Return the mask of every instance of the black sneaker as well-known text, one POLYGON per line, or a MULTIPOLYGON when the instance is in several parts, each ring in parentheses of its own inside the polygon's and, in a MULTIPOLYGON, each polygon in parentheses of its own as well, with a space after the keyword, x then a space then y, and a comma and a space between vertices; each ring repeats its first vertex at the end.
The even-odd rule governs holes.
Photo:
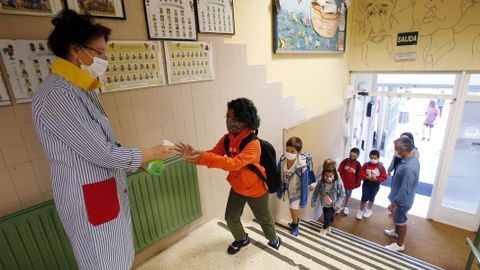
POLYGON ((248 234, 246 234, 246 238, 245 240, 241 240, 232 242, 230 246, 228 247, 227 252, 230 254, 235 254, 243 247, 249 244, 250 242, 250 238, 249 240, 248 234))
POLYGON ((278 236, 276 240, 272 240, 268 242, 268 245, 273 248, 279 250, 279 248, 282 242, 280 237, 279 238, 278 236))

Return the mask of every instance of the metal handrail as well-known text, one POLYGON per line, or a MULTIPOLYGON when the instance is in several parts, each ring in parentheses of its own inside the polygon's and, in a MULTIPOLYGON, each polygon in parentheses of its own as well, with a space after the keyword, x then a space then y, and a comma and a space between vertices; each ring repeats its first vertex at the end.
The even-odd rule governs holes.
POLYGON ((466 240, 468 246, 469 246, 471 250, 467 263, 465 270, 470 270, 473 262, 474 257, 476 258, 477 262, 477 263, 480 267, 480 253, 478 249, 479 244, 480 240, 480 227, 479 225, 475 239, 472 243, 472 241, 471 239, 467 237, 466 240))
POLYGON ((470 238, 466 238, 467 242, 467 243, 470 247, 471 251, 476 258, 477 259, 477 263, 480 265, 480 253, 473 243, 471 239, 470 238))

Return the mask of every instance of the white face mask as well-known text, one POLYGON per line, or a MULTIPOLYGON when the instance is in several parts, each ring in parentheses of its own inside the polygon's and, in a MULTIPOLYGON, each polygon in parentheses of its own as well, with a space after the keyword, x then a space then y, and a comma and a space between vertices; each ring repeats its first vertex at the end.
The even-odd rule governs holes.
POLYGON ((107 69, 108 63, 109 62, 105 60, 97 57, 93 57, 82 47, 81 47, 84 52, 88 54, 91 58, 92 57, 93 62, 90 66, 83 65, 83 63, 79 60, 81 64, 80 67, 83 70, 93 77, 95 78, 98 77, 102 77, 105 73, 107 69))
POLYGON ((395 151, 395 156, 398 158, 402 158, 402 156, 397 152, 399 151, 395 151))
POLYGON ((329 183, 333 182, 334 178, 333 176, 329 177, 325 176, 325 180, 328 184, 329 183))
POLYGON ((295 160, 297 158, 297 154, 287 152, 286 151, 285 156, 288 160, 295 160))
POLYGON ((370 163, 373 164, 378 164, 379 162, 379 160, 374 159, 370 159, 370 163))

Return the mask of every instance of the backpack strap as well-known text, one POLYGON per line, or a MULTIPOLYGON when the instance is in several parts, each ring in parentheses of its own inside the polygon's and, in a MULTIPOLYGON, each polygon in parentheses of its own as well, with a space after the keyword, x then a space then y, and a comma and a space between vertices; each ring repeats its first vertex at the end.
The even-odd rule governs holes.
MULTIPOLYGON (((249 135, 241 141, 239 149, 240 152, 252 141, 256 139, 258 139, 256 133, 252 133, 249 135)), ((258 168, 258 167, 253 164, 248 164, 247 167, 251 170, 256 173, 259 178, 264 182, 267 182, 267 180, 263 174, 262 174, 258 168)))
POLYGON ((356 161, 356 173, 355 174, 357 180, 358 176, 358 175, 361 168, 361 166, 360 162, 356 161))
MULTIPOLYGON (((251 134, 244 138, 241 142, 239 148, 239 152, 240 152, 245 148, 247 144, 256 139, 258 139, 255 133, 251 133, 251 134)), ((230 143, 229 135, 227 133, 224 137, 224 147, 226 155, 230 157, 229 149, 230 143)))
POLYGON ((347 160, 349 160, 349 158, 346 158, 340 163, 344 165, 342 166, 341 170, 344 171, 345 163, 346 165, 347 160))
MULTIPOLYGON (((240 152, 252 141, 256 139, 258 139, 256 135, 256 133, 252 133, 249 135, 241 141, 240 146, 239 152, 240 152)), ((245 167, 247 167, 251 170, 257 174, 257 175, 262 181, 266 182, 267 180, 265 177, 256 166, 252 164, 249 164, 245 167)), ((226 134, 224 138, 224 147, 226 155, 230 157, 229 148, 230 144, 230 140, 228 134, 226 134)))
POLYGON ((229 156, 230 156, 229 151, 230 140, 228 135, 227 133, 224 137, 224 150, 226 155, 229 156))
POLYGON ((259 178, 264 182, 267 182, 267 179, 265 177, 260 171, 254 164, 248 164, 247 167, 251 170, 256 173, 259 178))
POLYGON ((255 133, 252 133, 249 135, 241 141, 239 149, 239 153, 240 152, 246 147, 247 144, 256 139, 258 139, 255 133))

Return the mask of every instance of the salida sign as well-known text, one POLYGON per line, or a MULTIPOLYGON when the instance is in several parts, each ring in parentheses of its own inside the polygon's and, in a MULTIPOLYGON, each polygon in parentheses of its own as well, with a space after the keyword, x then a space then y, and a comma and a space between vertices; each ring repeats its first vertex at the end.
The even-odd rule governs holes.
POLYGON ((410 32, 398 33, 397 38, 397 46, 416 45, 417 45, 418 37, 418 31, 416 32, 410 32))

